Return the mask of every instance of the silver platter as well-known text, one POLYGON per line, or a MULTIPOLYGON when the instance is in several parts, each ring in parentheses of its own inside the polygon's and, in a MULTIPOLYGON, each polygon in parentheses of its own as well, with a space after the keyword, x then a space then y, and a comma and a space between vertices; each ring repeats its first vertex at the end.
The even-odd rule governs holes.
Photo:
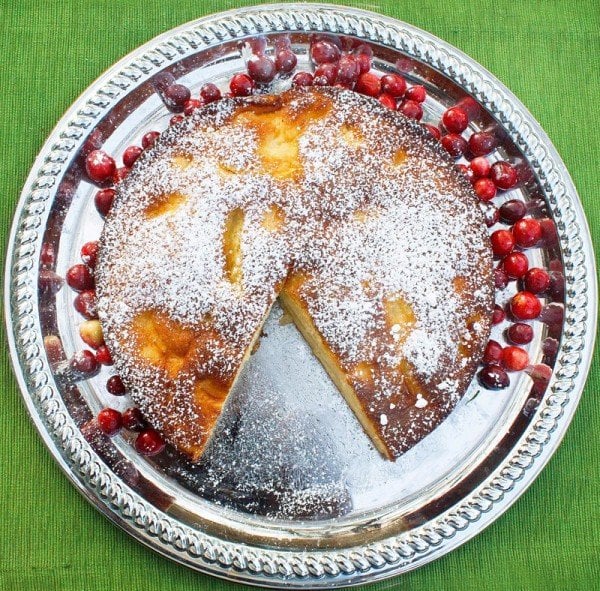
MULTIPOLYGON (((76 487, 107 516, 140 541, 179 562, 214 575, 266 586, 298 588, 333 588, 386 578, 415 568, 441 556, 471 538, 504 512, 528 487, 557 448, 578 404, 592 355, 597 303, 593 253, 584 215, 567 170, 546 135, 520 102, 495 78, 458 50, 418 28, 375 14, 342 7, 286 4, 241 9, 200 19, 164 34, 124 58, 96 81, 65 114, 39 154, 22 193, 12 230, 6 270, 6 313, 12 360, 28 410, 47 447, 76 487), (409 80, 427 86, 426 120, 437 121, 445 108, 469 94, 485 107, 470 129, 492 128, 503 140, 493 158, 515 161, 524 182, 501 198, 522 197, 533 216, 555 220, 557 242, 528 252, 533 264, 553 269, 563 279, 546 302, 544 322, 537 322, 529 357, 553 370, 550 382, 541 386, 524 373, 512 375, 511 388, 500 392, 480 391, 475 382, 453 414, 437 430, 393 464, 380 458, 292 325, 284 323, 276 308, 266 324, 265 334, 233 395, 238 401, 220 422, 221 433, 201 466, 190 466, 170 450, 151 460, 137 455, 126 431, 110 440, 93 435, 93 418, 102 406, 127 407, 127 399, 115 401, 103 388, 110 369, 91 379, 75 383, 64 378, 61 361, 47 359, 43 337, 60 336, 64 360, 81 348, 72 293, 65 287, 53 295, 37 293, 42 242, 50 242, 58 252, 54 270, 61 276, 77 260, 80 246, 100 234, 101 221, 92 204, 95 189, 82 174, 81 151, 92 135, 102 138, 105 150, 116 155, 150 129, 164 130, 170 117, 150 85, 153 76, 166 68, 195 93, 206 80, 224 84, 232 73, 244 70, 243 40, 256 35, 272 36, 289 33, 301 67, 306 64, 309 36, 317 31, 353 36, 373 46, 375 67, 381 71, 400 69, 409 80)), ((513 295, 509 288, 497 295, 501 304, 513 295)))

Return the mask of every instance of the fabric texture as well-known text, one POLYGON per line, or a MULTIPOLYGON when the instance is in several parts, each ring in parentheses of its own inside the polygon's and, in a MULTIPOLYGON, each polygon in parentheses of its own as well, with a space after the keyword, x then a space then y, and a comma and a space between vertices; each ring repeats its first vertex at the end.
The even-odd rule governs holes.
MULTIPOLYGON (((421 27, 463 50, 503 81, 523 102, 542 125, 563 158, 577 186, 595 241, 600 237, 600 208, 597 201, 599 149, 597 120, 600 85, 600 4, 595 0, 563 1, 553 0, 461 0, 377 1, 345 0, 349 5, 379 12, 421 27)), ((0 366, 3 400, 0 416, 0 589, 20 591, 190 589, 236 590, 244 586, 194 572, 148 550, 98 513, 73 487, 55 464, 27 416, 11 367, 5 343, 0 366)), ((203 15, 251 3, 231 0, 54 0, 0 1, 0 78, 0 154, 3 172, 0 177, 1 255, 4 260, 10 225, 19 194, 38 151, 61 115, 94 79, 121 57, 158 34, 203 15)), ((367 589, 454 590, 474 589, 505 590, 597 589, 600 585, 600 496, 600 407, 594 397, 600 388, 600 365, 596 356, 578 412, 558 451, 530 489, 504 515, 474 539, 439 560, 400 577, 370 585, 367 589)))

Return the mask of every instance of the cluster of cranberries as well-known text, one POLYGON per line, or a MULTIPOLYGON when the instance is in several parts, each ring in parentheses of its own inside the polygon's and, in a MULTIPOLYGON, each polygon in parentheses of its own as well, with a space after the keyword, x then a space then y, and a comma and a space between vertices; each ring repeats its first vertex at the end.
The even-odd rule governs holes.
MULTIPOLYGON (((502 290, 512 281, 519 282, 519 290, 505 309, 496 305, 491 322, 496 326, 509 318, 514 322, 505 331, 506 347, 492 339, 488 342, 483 357, 483 367, 478 374, 479 383, 487 389, 500 389, 509 386, 508 372, 535 370, 524 347, 533 340, 533 327, 527 322, 538 318, 543 310, 538 295, 544 293, 550 285, 550 275, 543 269, 529 266, 529 259, 523 251, 543 243, 545 230, 543 223, 527 215, 525 202, 512 198, 498 208, 490 202, 500 193, 514 188, 519 180, 516 168, 507 161, 491 161, 487 158, 498 146, 497 137, 490 131, 477 131, 466 137, 462 136, 481 107, 472 98, 465 98, 446 110, 437 126, 430 123, 423 124, 453 158, 467 158, 468 164, 457 165, 472 185, 475 193, 486 206, 485 219, 489 228, 502 221, 507 227, 491 233, 492 249, 498 264, 494 272, 495 287, 502 290)), ((245 72, 235 74, 229 82, 229 91, 223 94, 215 84, 205 83, 196 97, 169 72, 154 77, 154 88, 172 114, 170 124, 177 124, 200 107, 225 97, 243 97, 266 91, 276 78, 291 78, 292 86, 334 86, 352 90, 374 98, 387 107, 418 121, 423 117, 423 103, 427 97, 426 89, 420 85, 409 86, 401 75, 392 72, 380 76, 371 70, 372 49, 358 40, 330 35, 314 35, 308 48, 313 71, 296 71, 297 60, 287 36, 276 37, 269 53, 266 38, 258 37, 247 42, 248 56, 245 72)), ((83 350, 75 354, 69 362, 71 370, 82 378, 97 374, 101 365, 112 365, 111 355, 106 345, 97 313, 94 273, 99 242, 92 240, 81 247, 81 262, 67 270, 66 282, 77 294, 73 304, 83 319, 79 328, 80 337, 92 350, 83 350)), ((96 149, 86 154, 85 167, 89 179, 100 187, 94 198, 96 208, 103 218, 109 214, 115 195, 114 185, 124 179, 142 152, 152 146, 160 134, 150 130, 141 139, 141 146, 131 145, 122 153, 122 167, 103 150, 96 149)), ((143 455, 154 455, 162 451, 165 445, 159 433, 148 426, 139 409, 132 407, 123 412, 107 407, 98 414, 97 423, 103 433, 111 437, 123 428, 137 434, 134 447, 143 455)), ((62 285, 63 279, 48 269, 54 263, 54 252, 48 245, 42 249, 42 269, 40 273, 40 289, 55 293, 62 285)), ((126 389, 119 375, 112 375, 105 384, 111 396, 124 396, 126 389)))

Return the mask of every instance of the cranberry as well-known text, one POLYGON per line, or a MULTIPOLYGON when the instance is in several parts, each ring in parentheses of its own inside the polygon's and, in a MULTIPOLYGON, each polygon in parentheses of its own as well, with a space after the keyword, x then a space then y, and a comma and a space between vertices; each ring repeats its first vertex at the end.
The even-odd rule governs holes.
POLYGON ((474 181, 474 177, 473 172, 469 167, 463 164, 457 164, 457 167, 467 179, 470 183, 474 181))
POLYGON ((503 389, 509 386, 510 382, 509 378, 505 370, 500 366, 496 364, 490 364, 483 367, 478 374, 478 379, 480 383, 484 388, 492 390, 498 390, 503 389))
POLYGON ((338 66, 336 82, 350 88, 355 84, 360 73, 358 64, 354 56, 343 56, 340 60, 338 66))
POLYGON ((497 140, 494 135, 488 132, 481 131, 473 133, 469 138, 468 143, 469 152, 474 156, 485 156, 494 150, 497 146, 497 140))
POLYGON ((315 86, 322 87, 331 85, 330 84, 329 79, 324 75, 315 75, 315 76, 312 83, 314 87, 315 86))
POLYGON ((550 276, 543 268, 530 268, 525 275, 523 280, 525 289, 531 293, 538 294, 547 290, 550 285, 550 276))
POLYGON ((70 368, 75 372, 84 376, 90 376, 96 373, 99 369, 99 365, 93 352, 85 349, 74 354, 69 363, 70 368))
POLYGON ((382 76, 381 81, 381 91, 390 95, 395 98, 402 97, 406 91, 407 87, 405 79, 401 76, 393 73, 382 76))
POLYGON ((251 95, 255 87, 255 82, 246 74, 240 73, 234 75, 231 80, 229 85, 232 95, 236 97, 243 97, 251 95))
POLYGON ((557 340, 548 336, 544 341, 542 345, 542 349, 545 356, 554 359, 558 352, 559 344, 557 340))
MULTIPOLYGON (((185 116, 189 116, 197 109, 203 105, 202 101, 198 99, 194 99, 190 98, 184 105, 183 112, 185 116)), ((179 122, 179 119, 176 121, 179 122)))
POLYGON ((124 166, 131 168, 143 151, 143 148, 133 145, 128 147, 127 147, 123 154, 122 158, 124 166))
POLYGON ((500 220, 499 211, 497 207, 491 203, 487 202, 482 202, 481 205, 482 211, 484 215, 484 220, 487 227, 489 228, 493 226, 500 220))
POLYGON ((425 123, 424 125, 435 139, 440 140, 441 138, 441 132, 438 127, 428 123, 425 123))
POLYGON ((122 417, 120 412, 111 408, 105 408, 100 411, 97 417, 98 424, 103 433, 109 436, 115 435, 122 427, 122 417))
POLYGON ((90 269, 94 269, 96 265, 98 248, 99 248, 99 241, 91 241, 84 244, 81 249, 80 254, 83 261, 90 269))
POLYGON ((167 72, 161 72, 154 76, 152 82, 154 87, 156 91, 160 93, 162 92, 171 85, 175 83, 175 77, 171 73, 167 72))
POLYGON ((78 312, 87 319, 93 319, 97 318, 96 298, 96 294, 94 290, 84 290, 79 293, 74 300, 74 306, 77 311, 78 312))
POLYGON ((308 72, 299 72, 294 75, 292 82, 293 86, 300 87, 308 87, 312 85, 313 81, 313 75, 308 72))
POLYGON ((191 94, 189 88, 181 84, 172 84, 160 93, 160 95, 164 103, 170 111, 177 112, 182 112, 185 104, 190 98, 191 94))
POLYGON ((396 101, 391 95, 383 93, 378 98, 379 102, 386 107, 392 110, 396 110, 396 101))
POLYGON ((486 202, 491 200, 495 197, 496 193, 496 187, 492 180, 486 177, 482 178, 479 178, 474 182, 473 187, 476 194, 480 200, 486 202))
POLYGON ((293 51, 289 49, 283 49, 278 51, 275 58, 275 66, 277 71, 281 73, 288 73, 293 71, 297 64, 297 58, 293 51))
POLYGON ((490 237, 493 252, 496 257, 501 258, 505 256, 513 250, 515 243, 513 235, 510 231, 502 229, 503 230, 498 230, 492 233, 490 237))
POLYGON ((525 203, 516 199, 512 199, 502 204, 500 208, 500 217, 502 221, 509 224, 513 224, 525 216, 527 209, 525 203))
POLYGON ((211 83, 206 83, 201 87, 200 91, 200 95, 203 100, 207 104, 221 99, 221 93, 219 89, 215 84, 211 83))
POLYGON ((142 138, 141 142, 144 149, 148 149, 153 146, 156 141, 161 134, 157 131, 150 131, 145 134, 142 138))
POLYGON ((106 384, 106 388, 109 393, 115 396, 121 396, 126 393, 126 389, 119 375, 113 375, 107 380, 106 384))
POLYGON ((492 316, 492 324, 495 325, 499 324, 504 321, 506 317, 506 313, 505 312, 500 306, 496 304, 493 311, 492 316))
POLYGON ((415 85, 407 89, 404 95, 405 99, 414 101, 418 103, 424 102, 426 98, 426 90, 423 86, 419 85, 415 85))
POLYGON ((516 170, 510 163, 503 161, 498 161, 492 165, 490 173, 491 178, 499 189, 506 190, 510 189, 516 185, 518 180, 518 175, 516 170))
POLYGON ((451 107, 444 112, 442 116, 442 123, 449 132, 460 134, 468 127, 468 115, 459 107, 451 107))
POLYGON ((548 247, 555 247, 558 243, 558 236, 556 226, 553 220, 548 218, 543 218, 539 220, 541 225, 542 233, 542 240, 544 245, 548 247))
POLYGON ((540 241, 542 237, 542 231, 541 226, 538 220, 531 218, 523 218, 515 223, 512 230, 516 244, 520 247, 525 248, 532 247, 540 241))
POLYGON ((550 279, 550 283, 548 289, 548 293, 556 299, 560 300, 564 300, 565 292, 565 281, 563 273, 559 271, 552 271, 549 273, 550 279))
POLYGON ((324 77, 328 83, 325 85, 331 85, 335 84, 338 74, 338 65, 336 64, 327 63, 318 66, 315 70, 314 74, 315 78, 320 78, 324 77))
POLYGON ((410 100, 405 98, 398 107, 398 111, 409 118, 414 119, 418 121, 422 118, 423 114, 423 110, 421 104, 413 100, 410 100))
POLYGON ((112 176, 116 169, 116 165, 114 159, 101 150, 93 150, 86 158, 85 167, 89 178, 93 181, 99 183, 106 181, 112 178, 112 176))
POLYGON ((371 72, 366 72, 359 75, 357 80, 355 88, 356 91, 365 95, 374 97, 378 95, 381 91, 381 82, 378 76, 371 72))
POLYGON ((120 167, 116 169, 112 177, 113 184, 117 184, 121 182, 126 177, 130 170, 130 169, 124 166, 125 167, 120 167))
POLYGON ((311 44, 310 51, 310 56, 313 62, 316 64, 332 63, 338 61, 340 57, 340 48, 332 42, 323 40, 311 44))
POLYGON ((542 310, 542 305, 540 301, 533 293, 526 291, 520 291, 513 297, 510 303, 510 310, 514 317, 520 320, 531 320, 537 318, 540 314, 542 310))
POLYGON ((502 365, 509 371, 519 371, 525 369, 529 364, 529 356, 527 352, 520 347, 514 346, 506 346, 502 352, 502 365))
POLYGON ((127 429, 134 432, 141 432, 147 427, 147 423, 144 418, 140 410, 136 407, 132 407, 125 410, 122 416, 123 422, 123 426, 127 429))
POLYGON ((373 56, 373 52, 372 48, 368 45, 364 43, 361 43, 356 46, 355 51, 356 56, 365 55, 370 58, 373 56))
POLYGON ((564 317, 564 305, 557 303, 551 303, 544 307, 539 317, 540 320, 545 323, 550 327, 557 327, 561 325, 563 321, 564 317))
POLYGON ((153 456, 161 452, 165 448, 165 444, 159 433, 155 429, 148 428, 139 433, 134 444, 136 450, 141 454, 147 456, 153 456))
POLYGON ((82 291, 89 290, 94 288, 94 279, 90 271, 86 265, 82 264, 77 264, 69 268, 66 275, 67 284, 76 291, 82 291))
POLYGON ((504 270, 510 279, 518 279, 524 276, 528 269, 529 263, 526 255, 521 252, 511 252, 503 259, 502 264, 504 270))
POLYGON ((169 125, 172 126, 176 125, 182 122, 185 118, 184 116, 180 114, 176 114, 171 117, 169 121, 169 125))
POLYGON ((459 100, 456 104, 456 106, 461 108, 468 116, 470 120, 476 119, 479 115, 481 111, 481 108, 479 104, 476 100, 469 96, 467 96, 459 100))
POLYGON ((470 167, 476 177, 479 178, 487 177, 490 173, 491 165, 487 159, 483 156, 479 156, 470 161, 470 167))
POLYGON ((267 41, 266 36, 259 36, 253 37, 247 40, 247 44, 248 44, 252 52, 256 55, 261 55, 266 49, 267 45, 267 41))
POLYGON ((112 357, 108 348, 104 343, 96 351, 95 355, 97 360, 101 365, 105 365, 109 366, 113 364, 112 357))
POLYGON ((530 325, 523 323, 515 323, 510 326, 507 331, 507 339, 512 343, 518 345, 526 344, 530 343, 533 339, 534 334, 533 329, 530 325))
POLYGON ((266 84, 271 82, 274 78, 277 72, 276 66, 272 59, 264 55, 254 56, 247 62, 247 68, 249 76, 256 82, 260 84, 266 84))
POLYGON ((55 262, 55 250, 53 245, 47 242, 43 242, 41 249, 40 258, 40 263, 45 266, 52 266, 55 262))
POLYGON ((38 290, 42 293, 47 293, 54 296, 61 288, 64 282, 63 278, 51 270, 45 269, 40 269, 38 277, 38 290))
POLYGON ((106 217, 111 209, 114 200, 115 194, 115 189, 104 189, 97 192, 94 199, 95 205, 97 210, 102 217, 106 217))
POLYGON ((508 285, 509 281, 509 277, 503 267, 499 267, 494 270, 494 284, 496 289, 504 289, 508 285))
POLYGON ((502 356, 503 347, 497 341, 493 340, 489 340, 485 348, 482 360, 483 364, 496 363, 500 363, 502 356))
POLYGON ((367 73, 371 68, 371 55, 364 53, 359 53, 355 55, 356 63, 358 64, 359 74, 367 73))

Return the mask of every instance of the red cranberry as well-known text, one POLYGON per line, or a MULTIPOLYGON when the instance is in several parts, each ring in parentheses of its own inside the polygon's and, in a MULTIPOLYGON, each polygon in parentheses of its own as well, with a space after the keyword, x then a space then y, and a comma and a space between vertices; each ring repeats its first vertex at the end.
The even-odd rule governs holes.
POLYGON ((496 193, 496 187, 492 180, 486 177, 482 178, 479 178, 474 182, 473 187, 476 194, 480 200, 486 202, 491 200, 495 197, 496 193))
POLYGON ((538 220, 531 218, 523 218, 515 223, 512 230, 516 244, 520 247, 525 248, 532 247, 540 241, 542 237, 542 230, 538 220))
POLYGON ((254 56, 247 62, 247 68, 249 76, 256 82, 260 84, 266 84, 271 82, 274 78, 277 72, 276 66, 272 59, 264 55, 254 56))
POLYGON ((154 76, 152 82, 154 87, 156 91, 160 93, 162 92, 171 85, 175 83, 175 77, 171 73, 167 72, 160 72, 154 76))
POLYGON ((492 316, 492 324, 495 325, 499 324, 504 321, 506 317, 506 313, 505 312, 500 306, 496 304, 493 311, 492 316))
POLYGON ((221 99, 221 93, 219 89, 215 84, 211 83, 207 83, 202 86, 200 91, 200 95, 203 100, 207 104, 221 99))
POLYGON ((128 147, 127 147, 123 154, 122 161, 123 159, 123 164, 127 167, 131 168, 143 151, 143 148, 133 145, 128 147))
POLYGON ((518 279, 524 276, 528 269, 529 263, 526 255, 521 252, 511 252, 503 259, 502 264, 504 270, 508 276, 513 279, 518 279))
POLYGON ((198 99, 194 99, 190 98, 184 105, 183 112, 185 116, 189 116, 197 109, 203 105, 202 101, 198 99))
POLYGON ((267 44, 267 40, 265 36, 257 36, 251 38, 247 40, 247 44, 248 44, 253 54, 257 55, 261 55, 266 50, 267 44))
POLYGON ((542 305, 540 301, 533 293, 526 291, 520 291, 513 297, 510 303, 510 310, 514 317, 520 320, 531 320, 537 318, 540 314, 542 310, 542 305))
POLYGON ((354 51, 357 56, 361 55, 365 55, 371 58, 373 56, 373 52, 372 48, 368 45, 364 43, 361 43, 356 46, 354 51))
POLYGON ((74 300, 74 306, 77 311, 78 312, 87 319, 94 319, 98 318, 96 304, 96 294, 94 290, 84 290, 79 293, 74 300))
POLYGON ((359 53, 355 55, 356 63, 358 64, 359 74, 367 73, 371 68, 371 56, 366 53, 359 53))
POLYGON ((492 152, 497 146, 497 141, 494 135, 488 132, 474 132, 469 138, 468 143, 469 152, 474 156, 484 156, 492 152))
POLYGON ((165 444, 159 433, 155 429, 148 428, 139 433, 134 444, 136 450, 141 454, 147 456, 154 456, 161 452, 165 448, 165 444))
POLYGON ((138 407, 132 407, 125 410, 122 416, 123 422, 123 426, 127 429, 134 432, 141 432, 147 427, 147 423, 138 407))
POLYGON ((435 139, 440 140, 441 138, 441 132, 438 127, 428 123, 425 123, 424 125, 435 139))
POLYGON ((111 408, 105 408, 100 411, 97 417, 98 424, 103 433, 109 436, 115 435, 122 427, 122 417, 120 412, 111 408))
POLYGON ((76 264, 69 268, 66 275, 67 284, 76 291, 82 291, 94 289, 94 278, 87 266, 83 264, 76 264))
MULTIPOLYGON (((182 122, 185 118, 184 116, 180 114, 176 114, 171 117, 169 121, 169 125, 172 126, 176 125, 182 122)), ((185 112, 185 107, 184 110, 185 112)))
POLYGON ((164 103, 170 111, 177 112, 182 112, 185 104, 190 98, 191 94, 189 88, 181 84, 172 84, 159 94, 160 95, 164 103))
POLYGON ((532 268, 525 274, 523 282, 526 290, 532 293, 537 294, 541 293, 547 290, 550 285, 550 276, 544 269, 535 267, 537 268, 532 268))
POLYGON ((509 281, 509 277, 503 267, 499 267, 494 270, 494 284, 496 289, 504 289, 508 285, 509 281))
POLYGON ((539 220, 541 226, 542 232, 542 240, 544 245, 548 247, 555 247, 558 243, 558 235, 557 231, 556 226, 553 220, 548 218, 543 218, 539 220))
POLYGON ((542 350, 545 356, 554 359, 558 352, 559 344, 557 340, 548 336, 544 341, 542 345, 542 350))
POLYGON ((405 99, 414 101, 418 103, 424 102, 426 98, 426 88, 420 85, 416 85, 407 89, 404 95, 405 99))
POLYGON ((312 85, 313 81, 313 75, 308 72, 299 72, 294 75, 292 82, 293 86, 300 87, 308 87, 312 85))
POLYGON ((503 348, 497 341, 493 340, 489 340, 487 344, 481 361, 485 364, 494 363, 500 363, 502 358, 502 354, 503 348))
POLYGON ((277 71, 281 73, 288 73, 293 71, 297 64, 297 58, 293 51, 289 49, 283 49, 278 51, 275 58, 275 66, 277 71))
POLYGON ((451 107, 444 112, 442 116, 442 123, 449 132, 460 134, 468 127, 468 115, 459 107, 451 107))
POLYGON ((382 76, 381 81, 381 91, 390 95, 395 98, 402 97, 406 91, 407 87, 405 79, 401 76, 393 73, 382 76))
POLYGON ((106 217, 111 209, 114 200, 115 194, 115 189, 104 189, 97 192, 94 199, 95 205, 97 210, 102 217, 106 217))
POLYGON ((505 256, 513 250, 515 243, 513 235, 510 231, 502 229, 503 230, 497 230, 491 234, 490 239, 493 252, 496 257, 501 258, 505 256))
POLYGON ((126 389, 119 375, 113 375, 107 380, 106 384, 106 388, 108 392, 112 395, 117 396, 121 396, 126 393, 126 389))
POLYGON ((85 165, 88 176, 92 181, 99 183, 106 181, 112 178, 112 176, 116 169, 116 165, 114 159, 101 150, 94 150, 87 155, 85 165))
POLYGON ((343 56, 338 63, 336 82, 350 88, 355 84, 360 72, 358 64, 354 56, 343 56))
POLYGON ((510 326, 507 331, 507 339, 512 343, 517 345, 521 345, 530 343, 533 339, 534 332, 532 327, 530 325, 523 323, 515 323, 510 326))
POLYGON ((490 173, 491 165, 487 159, 483 156, 479 156, 470 161, 470 167, 476 177, 479 178, 487 177, 490 173))
POLYGON ((355 88, 356 91, 365 95, 374 97, 378 95, 381 91, 381 82, 378 76, 371 72, 366 72, 359 75, 357 80, 355 88))
POLYGON ((527 352, 520 347, 514 346, 506 346, 502 352, 502 365, 509 371, 520 371, 526 368, 529 364, 529 356, 527 352))
POLYGON ((126 177, 129 172, 130 169, 124 166, 125 167, 120 167, 116 169, 112 177, 113 184, 117 184, 121 182, 126 177))
POLYGON ((95 268, 97 260, 97 254, 99 246, 99 241, 90 241, 83 245, 80 252, 82 261, 91 269, 95 268))
POLYGON ((42 293, 47 293, 54 296, 61 288, 64 282, 63 278, 54 272, 48 269, 40 269, 38 277, 38 290, 42 293))
POLYGON ((502 204, 500 208, 500 217, 502 221, 509 224, 513 224, 525 216, 527 209, 525 203, 516 199, 512 199, 502 204))
POLYGON ((494 162, 491 168, 490 175, 492 179, 498 188, 504 190, 510 189, 516 185, 518 180, 518 175, 516 169, 509 163, 504 161, 494 162))
POLYGON ((159 131, 150 131, 145 134, 142 138, 141 142, 144 149, 148 149, 153 146, 156 141, 160 135, 159 131))
POLYGON ((473 172, 469 167, 463 164, 457 164, 457 167, 467 179, 470 183, 474 181, 474 177, 473 172))
POLYGON ((44 242, 41 248, 40 259, 40 263, 45 266, 52 266, 55 262, 55 253, 54 246, 48 242, 44 242))
POLYGON ((492 390, 498 390, 503 389, 509 386, 510 382, 509 378, 505 370, 500 366, 496 364, 490 364, 483 367, 478 374, 478 379, 480 383, 484 388, 492 390))
POLYGON ((565 292, 565 281, 563 273, 559 271, 552 271, 549 273, 550 279, 550 283, 548 289, 548 293, 554 298, 560 300, 564 300, 565 292))
POLYGON ((379 102, 386 107, 392 110, 396 110, 396 101, 391 95, 383 93, 378 98, 379 102))
POLYGON ((323 40, 311 44, 310 51, 310 56, 313 62, 316 64, 332 63, 338 61, 340 57, 340 49, 333 43, 323 40))
POLYGON ((476 119, 479 115, 481 111, 481 107, 477 101, 471 97, 467 96, 459 100, 456 104, 456 106, 461 108, 468 116, 470 120, 476 119))
POLYGON ((315 78, 319 78, 324 77, 327 81, 327 85, 331 85, 335 84, 338 74, 338 64, 327 63, 318 66, 315 70, 314 74, 315 78))
POLYGON ((420 103, 415 101, 404 98, 398 107, 398 111, 409 118, 414 119, 418 121, 422 118, 423 114, 423 109, 420 103))
POLYGON ((450 155, 454 158, 459 158, 464 152, 466 148, 467 144, 466 140, 459 134, 449 133, 442 137, 441 142, 442 145, 450 155))
POLYGON ((84 376, 90 376, 96 373, 99 369, 99 365, 93 352, 85 349, 74 354, 69 363, 70 368, 75 372, 84 376))
POLYGON ((231 80, 229 85, 232 95, 237 97, 241 97, 250 96, 254 89, 255 85, 254 81, 246 74, 240 73, 234 75, 231 80))
POLYGON ((102 365, 111 366, 113 363, 112 357, 108 348, 104 343, 96 351, 96 360, 102 365))

